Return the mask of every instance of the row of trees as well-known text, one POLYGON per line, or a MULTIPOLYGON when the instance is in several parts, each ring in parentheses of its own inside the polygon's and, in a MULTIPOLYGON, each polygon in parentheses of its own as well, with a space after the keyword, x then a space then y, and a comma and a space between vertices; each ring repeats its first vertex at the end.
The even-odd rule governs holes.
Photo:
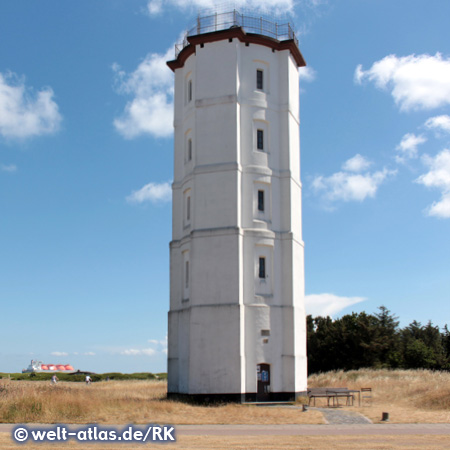
POLYGON ((362 368, 405 368, 409 369, 422 368, 438 370, 450 370, 450 332, 446 325, 442 331, 430 322, 426 326, 414 321, 405 328, 400 328, 396 317, 385 307, 381 306, 377 314, 355 313, 345 315, 338 319, 333 319, 329 317, 307 317, 308 359, 309 374, 334 370, 352 370, 362 368))

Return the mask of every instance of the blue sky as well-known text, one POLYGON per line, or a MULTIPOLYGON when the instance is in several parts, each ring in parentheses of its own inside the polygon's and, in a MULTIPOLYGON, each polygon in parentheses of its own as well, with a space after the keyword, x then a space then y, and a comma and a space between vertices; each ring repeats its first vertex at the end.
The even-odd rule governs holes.
MULTIPOLYGON (((80 0, 76 2, 49 0, 3 0, 0 11, 0 371, 21 371, 32 358, 54 363, 70 363, 77 368, 101 372, 165 371, 171 225, 170 188, 173 158, 172 120, 173 78, 165 63, 184 30, 193 24, 198 10, 214 6, 212 0, 80 0)), ((434 0, 389 1, 385 0, 292 0, 239 1, 238 8, 263 9, 272 14, 282 11, 291 13, 308 67, 301 75, 301 145, 307 308, 310 313, 337 316, 354 311, 373 312, 383 304, 400 317, 402 327, 415 320, 443 325, 450 322, 450 28, 450 2, 434 0)))

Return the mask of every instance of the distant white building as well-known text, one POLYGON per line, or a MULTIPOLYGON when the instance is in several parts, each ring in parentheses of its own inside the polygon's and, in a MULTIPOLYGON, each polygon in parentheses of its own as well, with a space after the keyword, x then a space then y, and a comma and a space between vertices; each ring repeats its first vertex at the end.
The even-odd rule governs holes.
POLYGON ((304 245, 302 239, 299 125, 299 67, 305 64, 291 27, 240 15, 235 12, 199 18, 195 29, 190 32, 175 59, 167 63, 175 74, 175 143, 173 197, 173 239, 170 245, 170 301, 168 347, 168 396, 195 396, 201 400, 221 399, 238 401, 291 399, 307 388, 306 333, 304 302, 304 245))

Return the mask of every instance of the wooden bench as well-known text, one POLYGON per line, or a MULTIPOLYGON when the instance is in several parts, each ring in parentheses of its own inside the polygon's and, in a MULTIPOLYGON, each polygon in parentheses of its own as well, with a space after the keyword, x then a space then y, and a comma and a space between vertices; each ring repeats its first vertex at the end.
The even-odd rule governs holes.
POLYGON ((327 398, 327 406, 330 407, 330 403, 332 400, 332 407, 339 407, 339 398, 346 398, 346 406, 353 406, 354 402, 354 397, 353 392, 348 390, 348 388, 312 388, 307 391, 308 401, 308 406, 310 406, 312 401, 315 407, 316 403, 316 398, 327 398))

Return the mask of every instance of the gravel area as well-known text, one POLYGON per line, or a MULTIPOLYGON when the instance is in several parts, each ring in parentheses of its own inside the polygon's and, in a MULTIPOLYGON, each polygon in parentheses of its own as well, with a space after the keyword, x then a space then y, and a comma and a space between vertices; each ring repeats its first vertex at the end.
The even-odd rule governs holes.
POLYGON ((327 423, 332 425, 339 424, 353 425, 366 424, 372 424, 372 421, 358 412, 354 412, 344 411, 336 409, 324 408, 309 408, 322 412, 327 423))

